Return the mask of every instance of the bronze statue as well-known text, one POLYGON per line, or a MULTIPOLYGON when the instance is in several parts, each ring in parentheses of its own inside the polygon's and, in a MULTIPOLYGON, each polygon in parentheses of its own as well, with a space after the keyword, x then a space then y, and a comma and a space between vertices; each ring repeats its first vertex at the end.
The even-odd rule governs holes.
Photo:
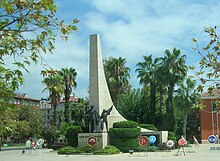
POLYGON ((107 116, 110 115, 111 111, 112 111, 113 105, 107 110, 103 109, 103 111, 101 115, 101 131, 103 132, 104 127, 104 123, 105 123, 106 129, 108 133, 108 123, 107 116))
POLYGON ((100 121, 100 117, 99 115, 94 108, 94 106, 90 106, 86 113, 87 113, 88 119, 89 128, 89 132, 98 132, 98 130, 97 125, 98 125, 100 121))

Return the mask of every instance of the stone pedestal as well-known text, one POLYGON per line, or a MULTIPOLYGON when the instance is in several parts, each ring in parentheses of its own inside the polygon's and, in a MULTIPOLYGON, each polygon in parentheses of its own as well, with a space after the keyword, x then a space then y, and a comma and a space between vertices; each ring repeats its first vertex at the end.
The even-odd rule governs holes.
POLYGON ((108 145, 109 145, 109 140, 108 133, 79 133, 78 136, 78 146, 80 147, 85 146, 90 144, 88 143, 90 138, 95 138, 96 142, 95 146, 94 144, 95 149, 101 149, 108 145))

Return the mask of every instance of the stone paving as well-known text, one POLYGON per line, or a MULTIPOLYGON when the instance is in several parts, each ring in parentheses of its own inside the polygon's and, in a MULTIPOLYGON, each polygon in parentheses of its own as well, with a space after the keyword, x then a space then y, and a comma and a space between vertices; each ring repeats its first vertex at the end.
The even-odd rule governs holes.
MULTIPOLYGON (((136 152, 133 154, 125 153, 114 155, 85 155, 87 154, 81 155, 58 155, 55 151, 47 149, 37 150, 38 151, 26 152, 23 156, 21 150, 0 151, 0 161, 122 161, 147 161, 145 160, 156 161, 166 160, 173 161, 220 161, 220 150, 210 150, 211 145, 207 144, 201 144, 198 149, 193 146, 192 148, 187 148, 185 149, 186 153, 185 157, 182 151, 177 156, 177 150, 173 150, 170 152, 160 152, 136 153, 136 152)), ((220 145, 215 145, 215 147, 220 147, 220 145)))

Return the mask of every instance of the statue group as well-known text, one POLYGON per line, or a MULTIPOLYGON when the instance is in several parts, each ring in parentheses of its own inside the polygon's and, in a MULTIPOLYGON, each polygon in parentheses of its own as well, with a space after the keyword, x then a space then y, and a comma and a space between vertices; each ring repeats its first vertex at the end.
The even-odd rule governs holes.
POLYGON ((101 116, 100 116, 94 108, 94 106, 91 106, 87 109, 86 114, 88 121, 89 132, 91 133, 98 132, 103 132, 104 127, 104 123, 105 125, 108 133, 108 123, 107 116, 110 115, 110 114, 112 110, 113 106, 112 106, 107 110, 103 109, 101 116))

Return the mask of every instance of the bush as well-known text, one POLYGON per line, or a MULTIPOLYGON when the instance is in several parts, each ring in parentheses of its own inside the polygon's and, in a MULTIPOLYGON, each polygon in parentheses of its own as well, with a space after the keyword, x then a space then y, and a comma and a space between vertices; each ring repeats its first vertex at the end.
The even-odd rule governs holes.
POLYGON ((151 130, 156 131, 157 131, 157 128, 152 124, 139 124, 139 127, 151 130))
POLYGON ((171 132, 168 132, 168 140, 171 140, 176 141, 176 137, 175 133, 171 132))
POLYGON ((161 150, 167 150, 167 143, 165 142, 158 144, 158 148, 161 150))
POLYGON ((135 138, 139 136, 140 134, 141 129, 139 128, 110 128, 109 130, 109 134, 111 137, 112 138, 121 138, 119 137, 124 138, 135 138))
POLYGON ((113 146, 107 146, 103 149, 101 149, 94 152, 93 154, 110 154, 108 155, 119 154, 120 152, 120 151, 117 147, 113 146))
POLYGON ((119 149, 120 149, 121 152, 127 152, 132 149, 133 150, 137 149, 139 147, 138 138, 125 138, 119 137, 121 138, 110 138, 110 144, 117 147, 119 149))
POLYGON ((94 147, 92 147, 88 145, 80 147, 79 146, 79 150, 83 153, 93 153, 95 151, 94 147))
POLYGON ((67 129, 65 137, 66 137, 67 141, 70 146, 77 147, 78 145, 78 133, 82 132, 82 130, 80 126, 76 126, 72 125, 73 126, 69 126, 67 129))
POLYGON ((116 122, 113 124, 113 128, 137 128, 137 124, 138 125, 136 122, 132 121, 122 121, 120 122, 116 122))
POLYGON ((52 148, 54 150, 59 150, 59 149, 64 147, 68 145, 67 144, 63 142, 57 142, 53 144, 48 148, 52 148))
POLYGON ((78 149, 80 148, 72 147, 65 147, 63 148, 62 148, 58 150, 58 154, 64 154, 68 155, 73 154, 78 154, 82 152, 78 149))
POLYGON ((159 148, 155 146, 147 146, 147 151, 152 152, 154 152, 158 150, 159 148))

